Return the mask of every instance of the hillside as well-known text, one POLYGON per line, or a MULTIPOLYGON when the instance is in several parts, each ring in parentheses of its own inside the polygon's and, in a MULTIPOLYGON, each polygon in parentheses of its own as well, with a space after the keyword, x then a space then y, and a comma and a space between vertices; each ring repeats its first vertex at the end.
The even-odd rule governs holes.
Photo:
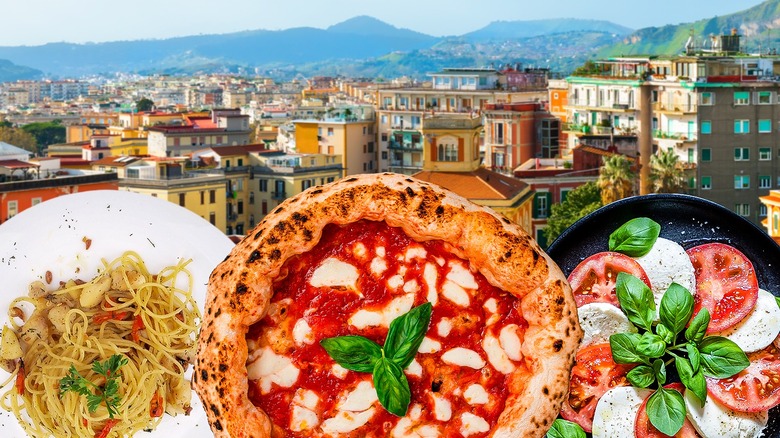
POLYGON ((602 32, 607 34, 628 35, 634 30, 611 22, 600 20, 591 20, 568 18, 566 19, 551 19, 520 21, 499 21, 493 22, 481 29, 463 35, 462 37, 471 42, 521 39, 554 34, 564 34, 572 32, 589 31, 602 32))
POLYGON ((43 73, 39 70, 28 67, 17 65, 6 59, 0 59, 0 82, 10 82, 27 79, 36 79, 42 77, 43 73))
POLYGON ((598 56, 604 58, 614 56, 637 54, 664 54, 669 55, 681 53, 689 36, 693 34, 695 47, 708 48, 710 36, 729 34, 734 28, 742 35, 741 46, 743 51, 754 53, 761 51, 765 53, 769 48, 780 48, 780 34, 777 30, 780 26, 780 0, 769 0, 748 9, 727 15, 700 20, 695 22, 640 29, 624 38, 621 42, 611 47, 607 47, 600 51, 598 56))

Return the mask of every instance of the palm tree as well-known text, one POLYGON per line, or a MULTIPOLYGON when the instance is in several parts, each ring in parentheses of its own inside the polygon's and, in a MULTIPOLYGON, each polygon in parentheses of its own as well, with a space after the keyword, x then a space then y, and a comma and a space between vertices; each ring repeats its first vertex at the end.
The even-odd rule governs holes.
POLYGON ((602 204, 605 205, 623 198, 633 195, 636 178, 636 174, 631 168, 631 161, 623 155, 614 155, 609 157, 605 157, 603 161, 603 165, 600 169, 597 184, 601 192, 601 196, 602 204))
POLYGON ((681 193, 686 191, 687 186, 683 167, 676 153, 671 149, 668 149, 660 151, 650 157, 650 177, 652 184, 652 188, 655 193, 681 193))

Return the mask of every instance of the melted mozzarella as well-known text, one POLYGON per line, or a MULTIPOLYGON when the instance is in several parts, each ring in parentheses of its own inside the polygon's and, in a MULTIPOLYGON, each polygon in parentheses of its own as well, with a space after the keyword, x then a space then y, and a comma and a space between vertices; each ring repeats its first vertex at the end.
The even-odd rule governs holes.
POLYGON ((333 257, 328 257, 316 268, 308 282, 314 287, 345 287, 353 290, 357 290, 357 281, 359 277, 359 271, 354 265, 347 263, 333 257))
POLYGON ((695 276, 692 262, 682 246, 673 241, 659 237, 646 255, 635 258, 647 275, 651 284, 657 310, 659 308, 661 298, 670 285, 674 282, 684 287, 691 292, 695 292, 695 276))
POLYGON ((422 366, 421 366, 419 362, 416 361, 416 359, 413 359, 409 366, 404 370, 406 374, 411 375, 417 377, 421 377, 423 372, 422 366))
POLYGON ((446 276, 447 279, 466 289, 477 289, 478 287, 474 276, 461 262, 450 262, 449 265, 450 270, 446 276))
POLYGON ((353 247, 353 253, 356 257, 360 259, 364 259, 367 257, 368 253, 367 247, 361 242, 357 242, 353 247))
POLYGON ((395 291, 402 287, 404 284, 404 277, 399 274, 391 276, 387 281, 387 284, 388 288, 395 291))
POLYGON ((518 361, 522 360, 522 342, 518 333, 520 328, 515 324, 509 324, 503 327, 499 333, 499 339, 501 347, 505 352, 508 358, 514 361, 518 361))
POLYGON ((308 430, 317 426, 320 422, 319 418, 315 410, 319 400, 318 394, 310 390, 298 389, 293 398, 290 425, 290 429, 297 432, 308 430))
POLYGON ((406 416, 399 419, 395 426, 391 431, 391 436, 394 438, 418 438, 439 437, 441 434, 438 427, 434 425, 424 424, 415 424, 421 418, 422 408, 419 404, 416 404, 411 406, 406 416))
POLYGON ((341 401, 337 407, 342 410, 358 412, 367 410, 378 400, 376 391, 371 382, 365 380, 358 383, 358 385, 341 401))
POLYGON ((442 318, 437 325, 437 331, 440 337, 447 337, 450 333, 453 327, 451 319, 447 318, 442 318))
POLYGON ((266 395, 271 390, 272 384, 276 384, 282 387, 288 388, 293 386, 298 379, 300 370, 292 363, 290 358, 282 355, 278 355, 269 347, 265 347, 260 350, 259 358, 247 365, 248 377, 251 380, 258 380, 260 384, 261 392, 266 395))
POLYGON ((461 416, 461 427, 460 431, 463 436, 467 437, 474 434, 483 433, 489 431, 490 427, 488 423, 483 418, 465 411, 461 416))
POLYGON ((443 397, 437 394, 430 394, 433 400, 434 408, 434 416, 437 420, 442 421, 449 421, 452 416, 452 407, 450 401, 443 397))
POLYGON ((292 332, 294 341, 296 345, 300 346, 304 344, 314 344, 314 339, 311 327, 305 319, 301 318, 295 324, 292 332))
POLYGON ((762 350, 771 344, 777 336, 780 329, 780 308, 775 299, 774 295, 762 289, 759 289, 758 299, 754 308, 739 324, 725 331, 716 334, 728 338, 737 344, 744 352, 748 353, 762 350))
POLYGON ((404 261, 408 263, 409 262, 415 259, 425 259, 427 256, 427 251, 421 246, 410 246, 406 251, 404 258, 404 261))
POLYGON ((630 386, 623 386, 610 389, 599 399, 595 411, 592 429, 592 438, 602 438, 627 437, 634 436, 636 417, 643 400, 651 394, 653 390, 635 388, 630 386))
POLYGON ((438 302, 438 292, 436 286, 438 278, 438 273, 437 269, 435 265, 431 263, 426 263, 423 272, 423 280, 427 288, 427 300, 435 306, 438 302))
POLYGON ((379 277, 388 269, 387 263, 384 257, 377 256, 372 259, 369 269, 374 276, 379 277))
POLYGON ((709 396, 703 406, 697 397, 690 391, 686 390, 684 394, 687 415, 695 429, 704 437, 733 438, 744 438, 759 437, 768 421, 768 415, 767 411, 754 413, 735 412, 720 404, 709 396))
POLYGON ((484 388, 484 387, 478 384, 472 384, 467 388, 463 394, 464 399, 471 405, 485 404, 489 402, 489 396, 488 392, 484 388))
POLYGON ((508 374, 515 370, 515 366, 501 346, 499 339, 489 333, 486 333, 483 338, 482 347, 487 355, 488 360, 495 369, 503 374, 508 374))
POLYGON ((314 391, 310 390, 302 389, 298 389, 295 393, 292 403, 309 409, 314 410, 319 402, 320 398, 314 391))
POLYGON ((470 349, 459 347, 451 349, 442 354, 441 358, 443 362, 453 365, 468 367, 476 369, 480 369, 484 367, 486 363, 478 353, 470 349))
POLYGON ((330 434, 347 433, 353 431, 366 424, 374 415, 376 411, 376 408, 371 408, 362 412, 340 411, 333 417, 323 421, 321 427, 324 432, 330 434))
POLYGON ((465 307, 469 306, 470 302, 470 297, 466 290, 462 287, 456 283, 450 280, 446 280, 442 286, 441 295, 453 303, 461 307, 465 307))
POLYGON ((578 308, 578 316, 580 324, 583 330, 583 338, 580 344, 580 348, 593 344, 609 342, 609 337, 613 334, 629 332, 637 332, 636 327, 630 322, 621 309, 611 304, 605 303, 589 303, 578 308))
POLYGON ((376 310, 371 310, 361 309, 356 312, 349 318, 348 323, 359 329, 376 326, 389 327, 390 322, 396 318, 411 310, 414 303, 415 293, 409 293, 395 298, 388 304, 384 308, 376 310))
POLYGON ((348 370, 337 364, 334 364, 331 368, 331 374, 332 374, 336 377, 342 380, 346 378, 347 375, 349 370, 348 370))
POLYGON ((419 286, 416 280, 413 279, 408 281, 403 285, 403 292, 408 293, 415 293, 419 290, 419 286))
POLYGON ((426 336, 421 343, 420 347, 418 350, 419 353, 428 354, 434 353, 440 351, 442 346, 440 342, 426 336))

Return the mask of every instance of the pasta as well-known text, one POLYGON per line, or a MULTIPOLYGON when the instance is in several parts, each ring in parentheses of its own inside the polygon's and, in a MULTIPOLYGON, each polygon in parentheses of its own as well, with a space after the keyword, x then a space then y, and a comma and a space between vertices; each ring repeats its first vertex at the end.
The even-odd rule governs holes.
POLYGON ((184 375, 194 356, 201 315, 191 295, 193 281, 184 260, 152 276, 138 253, 126 252, 110 263, 103 261, 104 268, 98 276, 86 283, 72 279, 57 290, 49 291, 41 280, 32 284, 28 296, 15 299, 9 308, 12 330, 4 329, 2 357, 13 371, 11 376, 2 386, 5 390, 0 401, 0 407, 14 413, 27 434, 33 437, 87 437, 130 436, 136 432, 155 428, 165 412, 172 415, 189 414, 191 387, 184 375), (127 362, 102 374, 98 371, 113 357, 127 362), (9 347, 15 340, 21 345, 22 358, 12 358, 16 349, 9 347), (65 383, 74 378, 82 387, 68 387, 65 383))

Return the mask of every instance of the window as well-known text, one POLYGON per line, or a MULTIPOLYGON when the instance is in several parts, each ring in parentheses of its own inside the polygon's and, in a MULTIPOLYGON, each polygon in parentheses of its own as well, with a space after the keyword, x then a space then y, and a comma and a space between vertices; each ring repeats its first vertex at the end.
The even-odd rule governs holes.
POLYGON ((304 190, 305 190, 311 187, 312 183, 311 180, 307 179, 305 179, 301 181, 301 189, 304 190))
POLYGON ((758 104, 762 105, 771 104, 772 102, 772 92, 766 91, 762 92, 758 92, 758 104))
POLYGON ((764 161, 771 160, 771 148, 759 148, 759 160, 764 161))
POLYGON ((735 204, 735 212, 739 215, 745 217, 749 216, 750 214, 750 204, 735 204))
POLYGON ((702 105, 709 106, 714 104, 714 96, 712 92, 702 92, 700 95, 700 104, 702 105))
POLYGON ((210 212, 209 215, 209 221, 212 225, 216 225, 216 216, 215 212, 210 212))
POLYGON ((766 205, 762 203, 759 207, 759 216, 762 217, 766 217, 768 213, 766 205))
POLYGON ((740 147, 742 148, 735 148, 734 151, 734 160, 737 161, 745 161, 749 160, 749 148, 745 147, 740 147))
POLYGON ((209 193, 209 202, 212 204, 216 203, 216 190, 210 190, 209 193))
POLYGON ((560 202, 565 202, 565 201, 567 198, 571 189, 561 189, 560 192, 560 202))
POLYGON ((262 192, 267 192, 268 190, 268 180, 264 179, 260 179, 259 182, 259 191, 262 192))
POLYGON ((179 199, 179 205, 183 207, 185 206, 185 202, 186 194, 184 193, 179 193, 178 197, 179 199))
POLYGON ((8 209, 8 219, 12 218, 13 217, 18 214, 19 211, 18 206, 18 201, 14 200, 15 201, 8 201, 7 207, 8 209))
POLYGON ((329 136, 333 136, 334 134, 334 128, 330 127, 328 127, 327 130, 327 135, 329 136))
POLYGON ((701 161, 703 162, 707 162, 711 161, 711 158, 712 152, 711 148, 703 148, 701 151, 701 161))
POLYGON ((734 178, 734 188, 737 189, 746 189, 750 188, 750 177, 747 175, 735 175, 734 178))
POLYGON ((457 145, 453 144, 440 144, 437 148, 437 161, 457 161, 458 157, 458 149, 457 145))
POLYGON ((772 120, 766 119, 760 119, 758 122, 758 132, 761 133, 770 133, 772 132, 771 121, 772 120))
POLYGON ((741 91, 739 92, 734 92, 734 104, 737 105, 747 105, 749 104, 750 92, 741 91))
POLYGON ((701 122, 700 130, 701 134, 711 134, 711 121, 707 120, 701 122))
POLYGON ((31 206, 34 206, 39 204, 42 202, 42 198, 38 197, 34 198, 32 198, 31 202, 31 206))
POLYGON ((712 188, 711 181, 711 177, 709 176, 702 176, 701 179, 701 189, 706 190, 708 190, 712 188))
POLYGON ((203 205, 205 204, 205 193, 204 191, 200 191, 200 204, 203 205))
POLYGON ((750 121, 745 119, 737 119, 734 123, 734 133, 737 134, 742 134, 749 133, 750 131, 750 121))
POLYGON ((771 176, 759 176, 759 188, 763 189, 767 189, 771 188, 771 176))
POLYGON ((534 218, 544 218, 548 217, 549 213, 549 207, 551 203, 551 193, 547 192, 539 192, 534 195, 534 218))

